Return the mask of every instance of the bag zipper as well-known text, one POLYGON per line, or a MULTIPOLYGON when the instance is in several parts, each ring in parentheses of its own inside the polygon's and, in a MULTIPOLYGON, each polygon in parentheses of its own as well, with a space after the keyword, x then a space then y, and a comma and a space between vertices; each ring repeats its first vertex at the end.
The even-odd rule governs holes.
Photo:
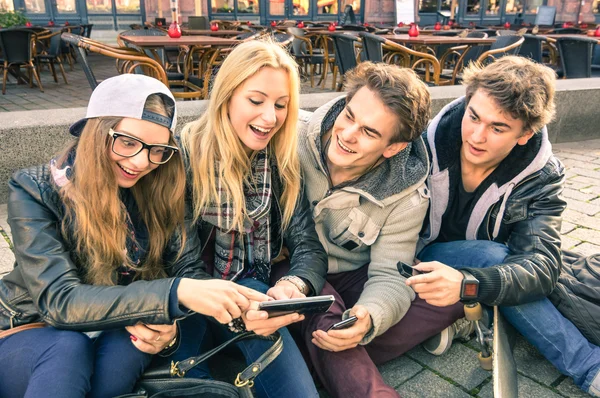
POLYGON ((21 314, 15 311, 11 308, 0 298, 0 304, 9 312, 10 316, 10 327, 11 329, 14 328, 14 319, 21 314))

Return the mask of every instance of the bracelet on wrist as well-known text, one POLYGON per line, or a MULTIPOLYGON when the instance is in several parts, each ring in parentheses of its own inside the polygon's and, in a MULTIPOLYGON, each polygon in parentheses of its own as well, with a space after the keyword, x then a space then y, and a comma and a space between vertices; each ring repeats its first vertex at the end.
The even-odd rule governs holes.
POLYGON ((290 275, 288 275, 281 278, 277 281, 275 285, 283 281, 285 281, 289 282, 295 286, 301 293, 306 295, 308 292, 308 285, 300 278, 296 276, 290 275))

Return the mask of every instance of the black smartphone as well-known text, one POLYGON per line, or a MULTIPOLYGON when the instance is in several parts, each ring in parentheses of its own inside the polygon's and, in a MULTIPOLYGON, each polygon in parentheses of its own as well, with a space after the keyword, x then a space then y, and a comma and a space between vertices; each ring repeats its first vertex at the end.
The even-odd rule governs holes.
POLYGON ((269 318, 294 313, 302 314, 326 312, 335 301, 334 295, 323 295, 325 296, 320 296, 292 299, 267 301, 259 303, 259 309, 268 312, 269 318))
POLYGON ((358 318, 356 316, 353 316, 334 324, 327 329, 327 331, 345 329, 357 322, 358 318))
POLYGON ((415 267, 413 266, 405 263, 401 261, 400 260, 397 264, 397 268, 400 274, 406 278, 410 278, 414 275, 421 273, 421 272, 413 268, 415 267))

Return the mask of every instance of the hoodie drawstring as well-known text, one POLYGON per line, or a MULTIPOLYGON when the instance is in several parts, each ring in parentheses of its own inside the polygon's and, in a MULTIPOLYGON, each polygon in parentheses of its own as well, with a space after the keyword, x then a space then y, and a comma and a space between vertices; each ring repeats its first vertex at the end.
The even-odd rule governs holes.
POLYGON ((498 235, 501 224, 503 217, 505 211, 506 203, 512 192, 512 190, 515 186, 515 183, 510 183, 504 195, 504 197, 497 215, 492 236, 493 241, 498 235))

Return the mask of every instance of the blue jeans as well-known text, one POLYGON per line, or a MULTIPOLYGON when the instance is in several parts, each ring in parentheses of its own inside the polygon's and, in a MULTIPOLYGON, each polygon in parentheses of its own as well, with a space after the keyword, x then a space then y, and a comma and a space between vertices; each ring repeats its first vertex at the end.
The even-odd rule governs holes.
MULTIPOLYGON (((499 307, 502 314, 532 345, 562 373, 573 378, 575 384, 587 392, 600 394, 600 347, 591 344, 581 333, 573 323, 566 318, 546 298, 541 300, 515 306, 499 307)), ((457 269, 469 267, 474 268, 483 268, 500 264, 509 253, 509 249, 504 245, 492 241, 472 240, 430 244, 419 253, 418 258, 422 261, 438 261, 457 269)))
MULTIPOLYGON (((258 397, 265 398, 276 398, 280 397, 295 398, 317 397, 318 395, 315 385, 302 356, 287 328, 280 328, 279 332, 283 338, 284 349, 280 354, 254 381, 254 388, 258 397)), ((196 314, 179 322, 181 340, 179 348, 168 360, 180 361, 207 351, 221 343, 232 338, 236 335, 228 329, 227 325, 218 324, 209 320, 205 316, 196 314)), ((272 346, 273 342, 257 339, 250 339, 235 343, 245 358, 247 364, 251 363, 272 346)), ((186 377, 211 378, 207 362, 203 363, 187 373, 186 377)), ((264 293, 269 289, 268 285, 253 279, 242 279, 238 283, 264 293)))
POLYGON ((152 356, 141 352, 132 345, 128 333, 123 329, 104 332, 96 339, 91 339, 85 334, 75 331, 59 330, 52 327, 26 330, 0 340, 0 397, 43 397, 72 398, 79 397, 109 397, 130 393, 133 389, 136 381, 150 362, 152 356))

